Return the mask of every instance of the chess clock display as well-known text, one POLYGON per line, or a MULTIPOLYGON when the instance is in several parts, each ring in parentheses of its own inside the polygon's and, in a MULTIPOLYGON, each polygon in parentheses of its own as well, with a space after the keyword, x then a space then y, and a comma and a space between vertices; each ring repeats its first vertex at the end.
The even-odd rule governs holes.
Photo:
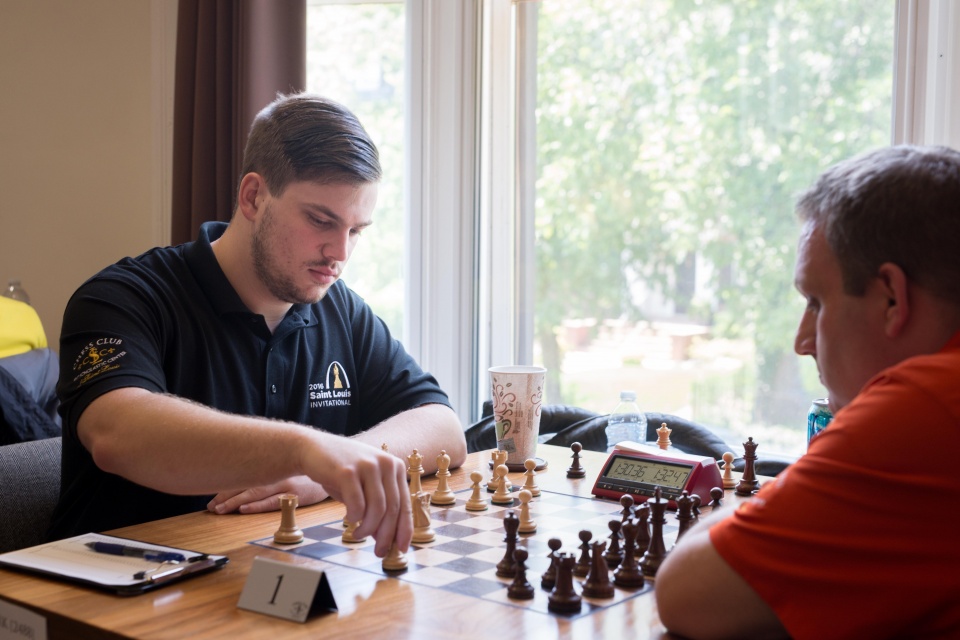
POLYGON ((719 468, 715 459, 647 446, 635 443, 622 442, 612 451, 596 481, 592 491, 593 495, 617 500, 625 494, 630 494, 638 502, 653 498, 656 487, 660 487, 663 498, 667 499, 670 508, 676 509, 676 500, 685 490, 700 497, 702 505, 710 500, 710 489, 723 486, 719 468))

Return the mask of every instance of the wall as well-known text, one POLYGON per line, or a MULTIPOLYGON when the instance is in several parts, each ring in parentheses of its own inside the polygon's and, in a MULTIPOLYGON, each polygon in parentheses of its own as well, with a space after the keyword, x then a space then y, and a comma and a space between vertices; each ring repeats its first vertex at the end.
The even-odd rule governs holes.
POLYGON ((169 166, 176 0, 1 0, 0 13, 0 194, 0 285, 15 277, 21 280, 43 322, 51 345, 58 350, 62 313, 70 295, 87 278, 114 261, 169 241, 169 166))

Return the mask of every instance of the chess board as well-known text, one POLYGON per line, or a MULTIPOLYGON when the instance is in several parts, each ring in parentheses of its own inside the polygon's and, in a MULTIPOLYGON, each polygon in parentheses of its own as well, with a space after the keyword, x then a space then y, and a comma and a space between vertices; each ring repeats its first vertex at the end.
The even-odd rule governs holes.
MULTIPOLYGON (((540 588, 541 575, 549 565, 547 540, 558 537, 562 542, 561 552, 580 554, 580 530, 591 530, 594 540, 609 541, 609 520, 621 518, 621 505, 617 502, 592 498, 585 498, 544 491, 530 502, 530 512, 538 527, 536 533, 520 534, 518 545, 528 549, 527 579, 536 589, 534 600, 515 600, 507 597, 507 587, 512 579, 496 577, 496 565, 503 558, 505 550, 503 520, 506 510, 513 508, 519 515, 520 502, 515 498, 513 506, 491 504, 488 510, 479 512, 467 511, 463 506, 471 493, 469 489, 457 493, 456 504, 446 507, 431 505, 431 519, 436 538, 433 542, 413 545, 407 555, 409 566, 405 572, 385 572, 373 551, 374 541, 370 538, 360 543, 346 543, 341 540, 343 529, 341 520, 304 528, 304 541, 295 545, 277 545, 271 537, 253 541, 255 545, 263 546, 386 577, 554 616, 559 615, 548 611, 548 591, 540 588)), ((598 599, 584 597, 581 613, 562 616, 572 619, 609 607, 651 591, 653 585, 648 581, 641 589, 616 588, 614 598, 598 599)), ((677 526, 676 519, 667 514, 667 522, 664 526, 664 540, 668 550, 676 538, 677 526)), ((581 594, 584 579, 575 577, 575 589, 581 594)))

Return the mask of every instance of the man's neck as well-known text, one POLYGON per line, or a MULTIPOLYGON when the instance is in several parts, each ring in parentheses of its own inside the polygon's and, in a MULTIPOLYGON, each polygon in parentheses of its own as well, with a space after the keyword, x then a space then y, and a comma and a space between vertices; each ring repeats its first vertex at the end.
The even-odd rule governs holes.
POLYGON ((242 235, 234 225, 230 224, 221 236, 210 244, 219 265, 233 288, 247 308, 252 312, 263 316, 270 331, 273 333, 293 304, 276 300, 262 283, 255 271, 249 249, 249 243, 244 242, 242 235))

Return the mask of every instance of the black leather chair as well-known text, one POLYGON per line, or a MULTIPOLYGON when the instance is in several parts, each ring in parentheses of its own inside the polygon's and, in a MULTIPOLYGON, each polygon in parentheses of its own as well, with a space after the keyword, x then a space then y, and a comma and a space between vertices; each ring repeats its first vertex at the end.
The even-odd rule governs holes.
MULTIPOLYGON (((566 405, 543 405, 540 426, 540 441, 546 444, 567 447, 577 441, 587 450, 605 452, 607 444, 605 431, 608 414, 601 414, 577 407, 566 405)), ((647 424, 646 441, 657 441, 657 430, 664 422, 672 430, 670 438, 673 447, 685 453, 712 457, 720 461, 724 452, 731 452, 735 455, 734 469, 741 472, 743 468, 743 447, 728 444, 707 427, 674 415, 654 412, 646 412, 647 424)), ((483 417, 467 429, 466 436, 469 452, 496 448, 495 427, 491 404, 488 400, 483 407, 483 417)), ((754 466, 758 475, 775 476, 793 461, 785 458, 761 456, 754 466)))

